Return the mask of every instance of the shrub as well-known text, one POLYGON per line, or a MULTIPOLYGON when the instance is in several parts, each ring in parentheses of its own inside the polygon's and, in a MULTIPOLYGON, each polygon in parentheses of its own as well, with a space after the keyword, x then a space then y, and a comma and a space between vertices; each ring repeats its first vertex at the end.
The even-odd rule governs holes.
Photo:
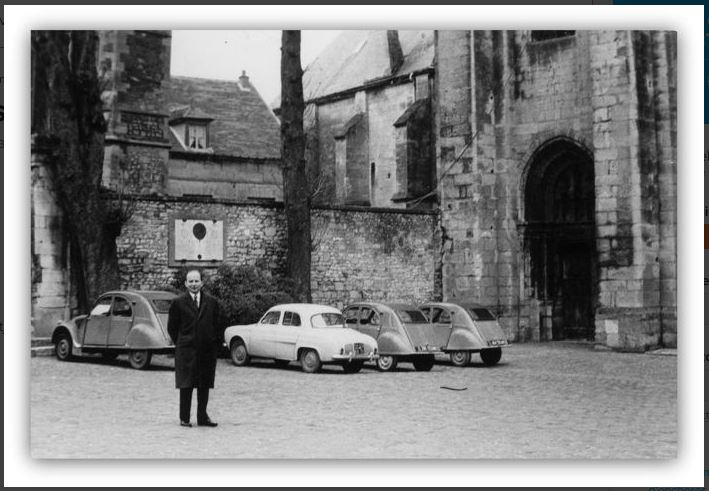
MULTIPOLYGON (((273 277, 267 267, 257 266, 239 266, 226 264, 219 267, 214 275, 207 277, 203 272, 204 290, 218 298, 223 311, 225 325, 246 324, 257 322, 268 309, 277 304, 294 302, 291 282, 273 277)), ((184 283, 187 271, 191 268, 180 268, 174 275, 168 287, 185 291, 184 283)))

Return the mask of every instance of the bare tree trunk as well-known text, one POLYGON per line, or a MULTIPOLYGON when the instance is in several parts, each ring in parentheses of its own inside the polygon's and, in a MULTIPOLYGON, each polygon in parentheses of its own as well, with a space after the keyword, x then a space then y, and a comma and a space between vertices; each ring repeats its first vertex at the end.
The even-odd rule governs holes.
POLYGON ((302 78, 302 69, 300 59, 300 31, 290 31, 284 30, 282 34, 281 62, 281 154, 283 169, 284 200, 288 237, 287 262, 287 274, 294 284, 294 298, 302 302, 311 302, 310 276, 311 262, 310 190, 308 183, 304 154, 305 150, 305 137, 303 129, 303 116, 304 108, 302 78))
POLYGON ((115 242, 115 224, 109 224, 110 208, 102 197, 101 186, 104 151, 105 120, 103 116, 97 68, 98 37, 96 31, 32 31, 32 130, 49 151, 47 168, 55 197, 64 215, 64 230, 69 242, 72 278, 80 311, 87 311, 93 301, 104 289, 118 287, 117 257, 110 257, 110 247, 106 247, 106 240, 115 242))

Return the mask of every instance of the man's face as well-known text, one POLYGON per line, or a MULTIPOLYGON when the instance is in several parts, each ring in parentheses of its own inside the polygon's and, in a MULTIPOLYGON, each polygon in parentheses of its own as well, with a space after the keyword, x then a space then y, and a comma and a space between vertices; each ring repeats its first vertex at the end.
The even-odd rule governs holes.
POLYGON ((197 271, 191 271, 187 273, 185 285, 190 293, 197 293, 201 289, 202 285, 202 281, 200 273, 197 271))

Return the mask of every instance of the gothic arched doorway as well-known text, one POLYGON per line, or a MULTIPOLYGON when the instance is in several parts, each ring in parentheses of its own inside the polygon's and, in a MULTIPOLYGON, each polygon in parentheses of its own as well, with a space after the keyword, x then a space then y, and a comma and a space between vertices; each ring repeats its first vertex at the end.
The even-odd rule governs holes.
POLYGON ((559 138, 550 141, 540 147, 532 157, 526 175, 524 191, 524 228, 525 250, 529 256, 531 280, 535 296, 541 303, 540 324, 540 340, 572 339, 593 339, 595 330, 594 320, 597 278, 595 236, 595 195, 593 158, 586 150, 570 139, 559 138))

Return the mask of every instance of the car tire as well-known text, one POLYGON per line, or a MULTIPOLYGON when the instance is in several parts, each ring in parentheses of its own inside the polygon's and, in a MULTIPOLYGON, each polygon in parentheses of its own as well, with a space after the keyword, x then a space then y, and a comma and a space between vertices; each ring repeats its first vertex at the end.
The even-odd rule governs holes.
POLYGON ((484 349, 480 351, 480 355, 481 359, 485 365, 489 366, 493 366, 499 362, 501 358, 502 352, 501 348, 492 348, 484 349))
POLYGON ((71 336, 68 332, 63 332, 57 336, 55 343, 55 354, 58 360, 63 361, 68 361, 73 358, 72 351, 72 341, 71 336))
POLYGON ((396 369, 398 362, 397 358, 392 355, 380 355, 377 361, 377 367, 380 371, 385 372, 392 371, 396 369))
POLYGON ((343 365, 344 372, 350 374, 358 373, 362 370, 364 363, 363 361, 348 361, 350 362, 345 362, 343 365))
POLYGON ((290 361, 289 360, 279 359, 275 359, 274 362, 277 368, 285 368, 289 365, 290 361))
POLYGON ((435 356, 421 356, 413 359, 413 364, 416 371, 430 371, 433 367, 435 363, 435 356))
POLYGON ((450 352, 450 360, 453 365, 459 367, 463 367, 469 364, 471 359, 471 355, 469 351, 459 350, 450 352))
POLYGON ((231 343, 230 352, 231 359, 234 365, 239 366, 243 366, 248 365, 250 361, 250 357, 248 353, 247 349, 242 340, 236 340, 231 343))
POLYGON ((321 366, 321 362, 320 358, 318 354, 315 350, 311 349, 306 349, 301 352, 299 360, 300 360, 302 370, 307 373, 314 373, 318 371, 321 366))
POLYGON ((132 368, 139 370, 143 370, 149 367, 151 360, 152 356, 152 352, 145 350, 132 350, 129 352, 128 359, 130 364, 132 368))

